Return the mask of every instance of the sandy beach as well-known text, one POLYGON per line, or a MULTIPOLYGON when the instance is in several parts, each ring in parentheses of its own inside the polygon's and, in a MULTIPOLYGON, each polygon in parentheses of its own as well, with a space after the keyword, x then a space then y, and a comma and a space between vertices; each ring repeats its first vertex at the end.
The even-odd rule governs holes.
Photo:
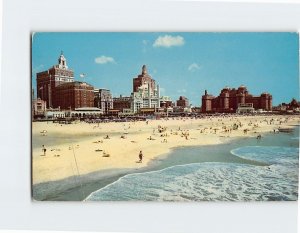
POLYGON ((32 179, 33 185, 45 182, 60 180, 79 175, 84 175, 95 172, 119 169, 139 169, 145 167, 153 160, 168 153, 173 148, 183 146, 196 146, 218 144, 239 137, 256 137, 262 133, 276 131, 279 127, 284 128, 290 127, 299 123, 299 117, 293 116, 244 116, 236 117, 228 116, 226 117, 209 117, 201 119, 182 118, 155 120, 131 122, 90 123, 80 122, 69 124, 64 124, 40 122, 33 122, 32 129, 33 144, 32 155, 32 179), (143 154, 143 160, 140 164, 138 155, 141 150, 143 154), (41 145, 45 145, 46 150, 46 155, 44 156, 41 145), (238 125, 238 129, 233 128, 238 125))

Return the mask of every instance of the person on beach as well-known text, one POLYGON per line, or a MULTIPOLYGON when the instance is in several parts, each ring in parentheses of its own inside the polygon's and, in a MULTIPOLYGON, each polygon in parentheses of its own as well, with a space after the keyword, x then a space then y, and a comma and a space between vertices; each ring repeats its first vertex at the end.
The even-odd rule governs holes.
POLYGON ((140 151, 139 154, 139 162, 142 163, 143 155, 142 151, 140 151))
POLYGON ((43 156, 46 156, 46 149, 44 145, 42 145, 43 156))

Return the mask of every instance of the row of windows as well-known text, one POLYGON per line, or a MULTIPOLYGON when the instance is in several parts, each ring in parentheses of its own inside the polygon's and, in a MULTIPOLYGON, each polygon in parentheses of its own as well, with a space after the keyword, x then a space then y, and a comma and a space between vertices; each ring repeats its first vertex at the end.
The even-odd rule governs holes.
POLYGON ((69 82, 73 82, 73 79, 59 78, 55 78, 55 81, 60 81, 69 82))

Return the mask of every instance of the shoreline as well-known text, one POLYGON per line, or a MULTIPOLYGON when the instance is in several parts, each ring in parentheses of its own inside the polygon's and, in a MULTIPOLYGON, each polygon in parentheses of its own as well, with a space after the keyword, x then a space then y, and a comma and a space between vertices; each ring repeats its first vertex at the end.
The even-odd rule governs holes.
MULTIPOLYGON (((131 174, 141 173, 148 172, 156 171, 162 161, 167 159, 173 151, 183 148, 187 149, 193 147, 198 147, 196 146, 178 146, 169 149, 171 150, 168 153, 160 155, 153 159, 145 166, 138 169, 131 168, 125 169, 120 169, 102 170, 78 176, 77 175, 60 180, 45 182, 33 185, 33 189, 40 189, 44 190, 49 188, 52 193, 48 194, 47 196, 37 200, 33 198, 34 201, 84 201, 90 194, 115 182, 122 177, 131 174), (86 192, 82 193, 81 189, 94 189, 85 196, 86 192), (82 183, 80 184, 77 178, 81 179, 82 183), (92 188, 97 185, 97 190, 92 188)), ((236 137, 237 138, 232 138, 226 142, 224 140, 224 144, 230 141, 236 141, 242 138, 236 137)), ((35 192, 33 190, 33 196, 42 194, 34 194, 35 192)), ((215 145, 205 145, 205 147, 213 146, 215 145)))
MULTIPOLYGON (((125 167, 127 166, 113 168, 101 169, 83 174, 79 176, 76 174, 61 179, 51 180, 33 184, 32 188, 33 200, 49 200, 47 201, 55 200, 82 200, 88 196, 92 192, 104 187, 110 183, 111 183, 123 176, 128 174, 151 171, 159 168, 159 164, 168 159, 169 156, 175 151, 182 148, 202 147, 229 144, 235 141, 239 141, 241 139, 246 139, 246 140, 254 138, 257 134, 262 133, 266 134, 271 131, 269 126, 268 129, 261 130, 257 133, 251 132, 246 135, 240 133, 239 135, 231 135, 229 138, 221 134, 216 134, 200 135, 206 137, 212 137, 208 143, 194 143, 190 139, 191 143, 183 144, 171 145, 163 150, 161 150, 163 153, 152 156, 141 166, 125 167), (83 194, 77 196, 81 189, 85 190, 83 194), (88 192, 88 194, 84 193, 88 192)), ((285 124, 284 127, 294 127, 290 124, 285 124)), ((139 132, 136 132, 136 137, 140 136, 139 132)), ((299 122, 297 117, 295 126, 299 122)), ((141 134, 144 136, 150 132, 141 134)), ((145 124, 145 121, 140 123, 145 124)), ((220 118, 214 118, 218 120, 220 118)), ((199 125, 199 122, 195 123, 199 125)), ((191 131, 191 137, 193 136, 191 131)), ((127 135, 133 135, 132 133, 127 135)))

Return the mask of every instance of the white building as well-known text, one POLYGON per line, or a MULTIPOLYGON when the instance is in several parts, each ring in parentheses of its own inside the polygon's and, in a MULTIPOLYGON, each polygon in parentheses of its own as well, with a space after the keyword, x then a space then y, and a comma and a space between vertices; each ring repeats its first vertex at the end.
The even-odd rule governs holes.
POLYGON ((254 113, 253 103, 240 103, 239 102, 238 107, 236 111, 236 113, 241 114, 250 113, 254 113))

